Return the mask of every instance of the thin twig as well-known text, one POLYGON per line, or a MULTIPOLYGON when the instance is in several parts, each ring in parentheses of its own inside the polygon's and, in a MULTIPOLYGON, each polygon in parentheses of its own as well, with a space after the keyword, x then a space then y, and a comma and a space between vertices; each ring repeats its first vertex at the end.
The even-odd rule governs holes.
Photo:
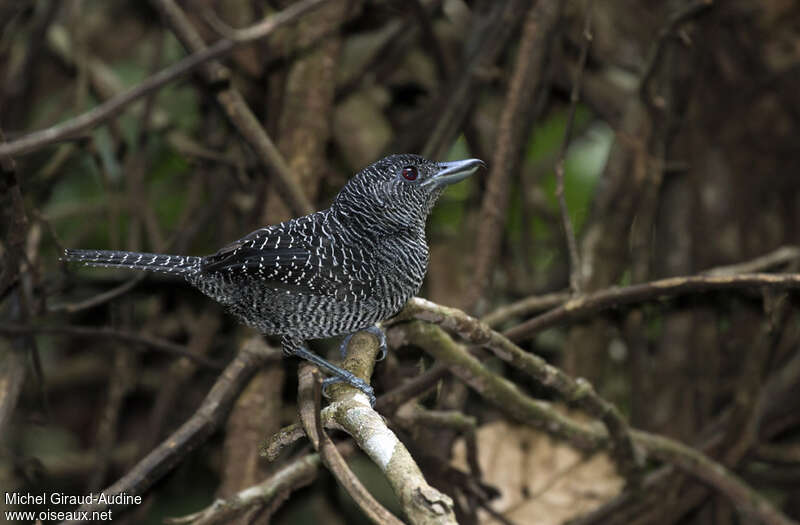
POLYGON ((642 445, 656 458, 672 464, 713 487, 727 498, 734 507, 768 525, 797 525, 796 521, 789 518, 772 505, 766 498, 749 486, 734 473, 696 449, 669 438, 636 430, 634 434, 638 445, 642 445))
POLYGON ((702 272, 703 275, 714 276, 728 276, 749 273, 762 272, 771 268, 788 264, 789 262, 800 260, 800 247, 791 245, 781 247, 771 252, 747 261, 726 266, 721 266, 702 272))
MULTIPOLYGON (((490 326, 495 327, 514 317, 524 317, 532 313, 549 310, 564 305, 570 298, 568 291, 526 297, 510 304, 499 307, 495 310, 483 316, 481 320, 490 326)), ((800 247, 790 245, 779 248, 772 252, 741 263, 717 267, 701 272, 701 276, 722 277, 750 273, 761 272, 800 259, 800 247)))
POLYGON ((679 295, 720 290, 736 290, 762 287, 783 290, 800 288, 800 274, 770 274, 756 273, 731 276, 685 276, 668 278, 630 286, 609 288, 575 297, 562 305, 503 332, 505 336, 513 341, 518 341, 528 338, 545 329, 555 325, 584 318, 596 312, 619 306, 663 299, 679 295))
POLYGON ((713 4, 713 0, 694 0, 687 4, 682 6, 674 13, 670 17, 666 25, 660 32, 655 45, 652 49, 649 56, 640 79, 639 86, 639 95, 648 107, 653 107, 654 105, 648 92, 649 85, 661 60, 666 43, 676 30, 683 24, 689 20, 707 11, 713 4))
POLYGON ((319 454, 314 453, 299 457, 286 465, 262 482, 257 485, 246 488, 228 499, 218 499, 211 505, 197 512, 181 517, 165 519, 165 523, 174 524, 212 525, 223 523, 230 523, 234 516, 243 510, 258 505, 268 505, 277 499, 284 497, 290 492, 309 484, 315 479, 321 463, 319 454))
POLYGON ((550 43, 560 18, 562 1, 547 0, 538 2, 527 10, 524 20, 522 36, 500 119, 485 192, 482 199, 479 225, 475 243, 477 247, 474 259, 473 283, 464 305, 465 309, 471 312, 481 309, 481 304, 490 286, 507 221, 511 179, 519 167, 522 155, 522 146, 530 132, 535 117, 534 112, 540 100, 545 84, 545 65, 549 55, 550 43))
POLYGON ((380 412, 388 416, 393 413, 403 404, 411 399, 422 395, 434 387, 444 378, 449 374, 448 368, 435 363, 430 369, 419 375, 407 381, 398 387, 378 397, 375 408, 380 412))
POLYGON ((436 66, 437 76, 440 82, 446 81, 449 75, 450 67, 447 58, 436 34, 433 29, 430 15, 426 7, 421 0, 410 0, 408 4, 413 12, 418 21, 422 35, 422 41, 426 48, 430 53, 436 66))
POLYGON ((564 188, 565 157, 574 124, 577 106, 580 96, 580 86, 588 55, 589 46, 592 40, 591 25, 592 0, 587 0, 585 20, 583 31, 584 40, 581 49, 578 66, 570 96, 570 105, 563 138, 558 155, 555 169, 556 179, 556 195, 558 199, 563 226, 566 238, 570 262, 570 289, 573 294, 579 294, 582 290, 582 272, 578 248, 574 230, 567 206, 564 188))
MULTIPOLYGON (((154 350, 168 354, 189 359, 205 367, 215 369, 222 369, 223 365, 218 361, 194 354, 181 345, 159 338, 107 327, 98 328, 94 327, 72 325, 56 326, 47 326, 8 324, 1 324, 0 329, 0 334, 12 335, 60 334, 78 337, 105 338, 121 341, 135 345, 141 345, 146 349, 154 350)), ((134 345, 134 350, 138 350, 134 345)))
POLYGON ((131 390, 135 385, 135 381, 138 374, 138 364, 133 360, 133 355, 118 348, 114 353, 113 363, 108 375, 108 389, 105 404, 102 410, 92 446, 95 457, 94 465, 89 476, 87 486, 89 491, 94 492, 102 488, 112 463, 113 452, 115 444, 118 438, 122 405, 131 390))
MULTIPOLYGON (((475 16, 472 21, 467 44, 474 51, 465 55, 465 61, 456 69, 462 73, 450 81, 441 91, 440 97, 431 103, 432 111, 426 113, 435 117, 435 122, 426 121, 431 131, 423 147, 416 146, 411 149, 419 149, 422 155, 428 158, 438 158, 449 148, 454 137, 472 107, 477 92, 476 88, 481 82, 481 74, 493 66, 512 35, 519 22, 519 14, 530 4, 525 0, 512 0, 507 2, 493 2, 488 6, 489 12, 483 16, 475 16)), ((413 130, 413 137, 419 137, 419 127, 415 126, 413 130)), ((403 143, 403 149, 409 148, 403 143)))
MULTIPOLYGON (((91 297, 85 300, 72 303, 61 303, 49 306, 47 311, 52 313, 59 312, 73 313, 93 308, 106 303, 116 298, 125 294, 145 279, 147 275, 145 272, 140 274, 129 280, 111 289, 91 297)), ((63 253, 62 249, 59 253, 63 253)))
POLYGON ((570 296, 569 292, 565 291, 541 295, 530 296, 510 304, 499 307, 495 310, 481 317, 481 321, 490 326, 495 327, 512 318, 517 317, 524 317, 536 312, 548 310, 556 307, 569 300, 570 296))
POLYGON ((398 409, 394 422, 408 429, 427 427, 436 427, 454 430, 463 436, 465 443, 467 464, 473 477, 478 480, 482 478, 481 469, 478 461, 477 440, 477 432, 478 424, 476 418, 455 410, 433 410, 425 409, 416 404, 408 403, 398 409))
MULTIPOLYGON (((0 156, 0 216, 4 236, 0 258, 0 297, 5 298, 4 315, 16 322, 27 323, 30 314, 25 289, 20 283, 25 276, 20 270, 25 256, 25 244, 28 228, 28 221, 17 175, 16 162, 9 156, 0 156)), ((27 334, 21 334, 10 340, 0 342, 0 440, 6 439, 11 434, 8 430, 26 380, 26 363, 29 352, 34 358, 34 363, 39 363, 35 341, 27 334)), ((43 384, 42 371, 38 366, 33 369, 38 376, 40 388, 43 384)), ((0 148, 6 139, 0 128, 0 148)))

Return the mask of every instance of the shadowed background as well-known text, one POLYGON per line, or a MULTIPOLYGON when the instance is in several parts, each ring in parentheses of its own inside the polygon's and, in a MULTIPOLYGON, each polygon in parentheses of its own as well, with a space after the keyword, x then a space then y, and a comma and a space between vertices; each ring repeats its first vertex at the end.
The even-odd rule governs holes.
MULTIPOLYGON (((416 152, 436 160, 481 157, 490 169, 446 190, 429 221, 430 267, 421 296, 481 317, 499 330, 513 329, 536 314, 564 303, 570 296, 716 269, 719 275, 773 271, 796 272, 800 253, 800 147, 800 9, 782 0, 720 2, 463 0, 331 1, 258 41, 242 46, 126 106, 122 112, 62 141, 2 159, 2 273, 0 277, 0 487, 79 494, 109 486, 195 412, 222 369, 253 334, 180 280, 59 264, 64 246, 205 255, 256 228, 325 207, 352 174, 387 153, 416 152), (564 203, 577 238, 572 257, 564 231, 555 172, 564 166, 564 203)), ((625 415, 631 426, 678 439, 722 462, 794 519, 800 518, 799 306, 795 295, 751 288, 683 294, 609 309, 512 339, 575 377, 584 377, 625 415)), ((727 499, 687 475, 666 468, 641 494, 618 497, 604 512, 591 510, 619 493, 621 483, 608 462, 589 468, 600 455, 583 456, 518 423, 449 375, 421 400, 424 407, 473 418, 465 425, 388 417, 432 485, 454 497, 459 523, 489 522, 481 506, 492 507, 514 523, 557 523, 570 517, 582 523, 730 523, 743 519, 727 499), (455 473, 469 471, 466 449, 475 435, 484 482, 502 495, 492 504, 490 489, 455 473)), ((6 143, 81 114, 209 44, 294 3, 287 1, 12 1, 0 4, 0 124, 6 143)), ((254 374, 212 434, 116 523, 152 523, 191 512, 263 480, 279 466, 259 457, 259 443, 296 418, 297 362, 272 358, 254 374)), ((256 523, 352 523, 365 518, 323 469, 313 484, 250 514, 256 523)), ((372 376, 377 393, 386 392, 435 365, 426 353, 411 345, 393 349, 372 376)), ((391 510, 394 497, 368 459, 351 453, 351 467, 391 510)), ((484 361, 535 397, 554 399, 553 394, 501 360, 484 361)), ((334 341, 313 344, 319 353, 334 352, 334 341)))

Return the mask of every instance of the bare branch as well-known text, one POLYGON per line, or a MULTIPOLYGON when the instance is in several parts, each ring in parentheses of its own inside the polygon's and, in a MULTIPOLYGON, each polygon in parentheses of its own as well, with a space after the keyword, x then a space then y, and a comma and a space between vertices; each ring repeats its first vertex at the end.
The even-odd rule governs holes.
MULTIPOLYGON (((609 445, 609 435, 596 427, 580 424, 555 410, 550 404, 530 398, 505 379, 490 371, 438 327, 421 323, 412 323, 396 327, 389 334, 394 343, 411 343, 426 349, 448 365, 453 372, 476 391, 503 411, 520 421, 539 427, 547 432, 568 440, 574 445, 586 449, 594 449, 609 445)), ((632 429, 631 435, 637 446, 645 450, 647 454, 674 465, 683 471, 707 483, 727 498, 736 508, 767 525, 797 525, 794 521, 785 516, 765 498, 746 484, 732 472, 699 451, 668 438, 632 429)), ((442 323, 451 326, 458 324, 457 320, 447 320, 442 323)))
POLYGON ((630 286, 609 288, 592 293, 577 296, 560 306, 503 332, 505 336, 513 341, 518 341, 528 338, 545 329, 555 325, 583 318, 600 311, 624 305, 664 299, 673 296, 719 290, 734 290, 760 287, 783 290, 800 288, 800 274, 765 274, 758 273, 730 276, 685 276, 668 278, 630 286))
MULTIPOLYGON (((388 427, 381 416, 371 407, 365 394, 346 384, 338 383, 330 386, 328 390, 331 402, 320 414, 320 427, 335 428, 347 432, 383 472, 401 503, 407 518, 414 524, 456 524, 452 500, 428 484, 419 468, 404 445, 388 427)), ((342 366, 366 381, 371 374, 378 348, 377 340, 372 334, 361 332, 353 336, 350 342, 346 359, 342 366)), ((293 425, 280 431, 262 450, 264 455, 275 458, 281 446, 296 439, 302 431, 299 425, 293 425)))
POLYGON ((532 313, 550 309, 558 306, 569 300, 570 294, 565 291, 541 295, 527 297, 516 302, 499 307, 495 310, 481 317, 481 321, 492 327, 499 325, 508 320, 515 317, 523 317, 532 313))
POLYGON ((795 261, 800 260, 800 247, 794 246, 783 246, 771 252, 755 258, 751 260, 726 266, 716 267, 707 271, 702 272, 702 274, 715 277, 760 272, 795 261))
POLYGON ((767 525, 797 525, 796 521, 789 518, 772 505, 769 501, 732 472, 699 451, 672 439, 640 431, 635 431, 636 443, 644 446, 650 454, 665 462, 671 463, 683 471, 696 477, 713 487, 727 498, 733 506, 748 515, 767 525))
POLYGON ((695 17, 707 11, 713 4, 713 0, 694 0, 680 7, 676 12, 671 15, 669 20, 666 25, 659 33, 657 42, 653 48, 646 64, 639 83, 639 94, 643 101, 650 107, 654 105, 649 92, 649 85, 661 60, 666 42, 680 26, 695 17))
MULTIPOLYGON (((434 386, 443 378, 448 375, 449 371, 445 365, 437 364, 430 369, 400 386, 378 397, 376 402, 375 409, 386 415, 394 413, 402 404, 415 397, 423 394, 434 386)), ((264 441, 261 446, 260 454, 273 462, 284 448, 294 443, 306 435, 302 425, 294 423, 284 427, 264 441)), ((326 407, 323 411, 323 425, 327 428, 336 426, 332 420, 330 410, 326 407)))
POLYGON ((93 327, 68 325, 64 326, 46 326, 2 324, 0 328, 0 334, 8 335, 31 334, 60 334, 78 337, 107 338, 117 340, 136 345, 141 345, 146 349, 156 350, 164 353, 187 358, 205 367, 216 369, 224 368, 220 362, 190 352, 184 346, 176 344, 164 339, 106 327, 97 328, 93 327))
POLYGON ((315 479, 321 463, 320 457, 317 453, 301 456, 283 467, 261 483, 242 490, 232 497, 227 499, 218 499, 211 505, 197 512, 177 518, 165 519, 166 523, 176 524, 211 525, 223 523, 230 523, 232 518, 244 509, 259 505, 268 505, 283 496, 287 493, 309 484, 315 479))
MULTIPOLYGON (((473 103, 482 73, 493 66, 518 24, 519 15, 530 3, 524 0, 512 0, 504 3, 496 2, 491 4, 489 13, 484 17, 473 16, 471 32, 477 33, 475 51, 468 54, 465 63, 461 64, 459 69, 461 73, 453 78, 441 91, 439 99, 434 102, 436 120, 430 124, 431 130, 426 142, 421 149, 421 154, 428 158, 437 158, 447 151, 457 131, 461 126, 473 103)), ((414 135, 419 135, 418 129, 413 129, 414 135)))
POLYGON ((71 303, 63 303, 52 305, 48 307, 48 312, 62 312, 73 313, 99 306, 127 293, 140 283, 147 277, 147 273, 142 273, 113 288, 82 301, 71 303))
POLYGON ((560 17, 563 2, 549 0, 538 2, 528 9, 523 26, 523 32, 500 120, 486 188, 482 201, 476 244, 477 248, 474 261, 474 285, 470 289, 464 308, 475 312, 489 288, 507 219, 510 178, 519 169, 522 147, 535 119, 533 113, 545 84, 544 77, 545 66, 550 49, 550 43, 560 17))
POLYGON ((580 86, 588 55, 589 46, 592 40, 591 25, 592 0, 587 0, 586 8, 585 23, 583 31, 584 40, 582 45, 576 74, 571 91, 569 112, 565 127, 564 136, 558 155, 555 169, 556 179, 556 195, 558 199, 562 222, 567 243, 570 263, 570 288, 573 295, 582 292, 582 273, 578 248, 574 230, 568 210, 564 190, 564 174, 566 153, 573 127, 577 105, 580 97, 580 86))
POLYGON ((315 449, 319 452, 324 463, 334 475, 340 484, 354 500, 363 512, 376 524, 402 525, 402 522, 381 505, 367 490, 351 470, 331 440, 325 432, 320 421, 320 401, 321 379, 318 370, 309 364, 305 363, 301 367, 299 373, 299 404, 300 418, 306 433, 315 449))
POLYGON ((454 331, 472 343, 484 346, 505 361, 534 378, 542 384, 555 390, 567 401, 574 403, 589 414, 603 422, 607 429, 611 438, 613 455, 619 466, 621 472, 627 479, 634 480, 638 478, 643 461, 637 454, 630 435, 628 425, 616 407, 598 395, 588 381, 580 379, 575 380, 559 369, 549 364, 539 357, 524 351, 502 335, 492 330, 488 326, 456 309, 437 305, 431 302, 416 298, 411 301, 404 310, 402 315, 432 322, 454 331))
MULTIPOLYGON (((439 523, 456 523, 451 499, 429 485, 405 446, 387 426, 382 417, 370 407, 365 395, 361 392, 345 397, 347 390, 354 391, 349 385, 335 385, 330 388, 332 403, 326 410, 330 410, 333 418, 340 428, 352 436, 360 447, 383 472, 401 503, 408 519, 415 524, 439 523)), ((368 376, 361 375, 367 369, 370 373, 378 348, 376 337, 362 331, 351 339, 344 367, 363 379, 368 376)))

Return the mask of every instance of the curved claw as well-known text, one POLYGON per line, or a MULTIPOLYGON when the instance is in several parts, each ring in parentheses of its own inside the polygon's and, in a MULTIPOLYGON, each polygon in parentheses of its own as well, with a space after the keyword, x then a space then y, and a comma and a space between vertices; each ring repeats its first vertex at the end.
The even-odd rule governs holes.
MULTIPOLYGON (((372 334, 378 339, 379 347, 379 354, 376 358, 376 361, 382 361, 386 357, 388 349, 386 337, 382 329, 378 325, 374 325, 362 330, 372 334)), ((345 359, 349 342, 355 333, 346 336, 340 345, 339 350, 342 359, 345 359)))
POLYGON ((385 333, 384 332, 381 327, 377 325, 373 325, 373 326, 367 329, 368 332, 371 333, 377 337, 379 342, 379 354, 376 359, 376 361, 382 361, 387 356, 388 347, 385 333))
POLYGON ((347 350, 348 345, 354 334, 354 333, 346 336, 342 341, 339 348, 339 352, 342 359, 343 360, 346 358, 347 350))
POLYGON ((344 382, 362 391, 368 398, 372 407, 374 407, 376 400, 373 388, 360 378, 356 377, 345 379, 340 377, 333 376, 324 379, 322 385, 322 393, 326 398, 330 396, 327 393, 327 388, 331 385, 337 383, 344 382))

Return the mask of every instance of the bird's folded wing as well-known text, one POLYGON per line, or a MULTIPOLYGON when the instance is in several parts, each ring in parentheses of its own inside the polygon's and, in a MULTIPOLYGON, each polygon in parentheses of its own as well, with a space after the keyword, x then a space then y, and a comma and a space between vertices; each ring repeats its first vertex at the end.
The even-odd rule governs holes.
POLYGON ((251 234, 205 258, 203 262, 202 271, 207 274, 226 273, 252 276, 272 288, 294 292, 343 298, 348 294, 363 295, 369 288, 368 283, 363 282, 351 275, 330 256, 332 249, 328 240, 324 239, 313 247, 298 238, 263 229, 251 234))

